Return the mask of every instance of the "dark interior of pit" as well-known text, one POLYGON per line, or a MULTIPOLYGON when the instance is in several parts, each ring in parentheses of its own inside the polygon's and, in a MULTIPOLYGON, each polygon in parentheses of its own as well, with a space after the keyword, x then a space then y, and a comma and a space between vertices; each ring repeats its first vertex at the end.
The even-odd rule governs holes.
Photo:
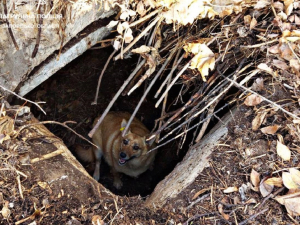
MULTIPOLYGON (((92 126, 93 120, 102 113, 120 87, 135 67, 138 60, 134 55, 131 59, 112 61, 106 70, 101 85, 98 100, 98 105, 90 105, 94 99, 99 76, 107 59, 112 52, 112 48, 90 50, 66 66, 42 84, 28 94, 26 98, 36 101, 45 101, 46 103, 43 107, 47 114, 46 116, 35 107, 31 107, 34 115, 41 121, 56 121, 60 122, 71 121, 78 123, 68 125, 80 134, 86 137, 92 126)), ((188 140, 187 144, 178 152, 178 143, 172 142, 159 149, 155 161, 153 171, 147 171, 135 179, 122 174, 123 187, 119 190, 115 189, 113 185, 113 178, 108 165, 102 161, 101 166, 101 174, 100 183, 116 194, 131 196, 138 195, 145 196, 150 194, 158 182, 164 178, 175 166, 183 157, 187 150, 188 146, 188 140)), ((157 84, 146 98, 137 114, 137 118, 141 120, 150 130, 154 127, 155 119, 160 118, 161 108, 155 109, 153 96, 160 84, 157 84)), ((112 109, 114 111, 126 111, 132 113, 141 97, 144 91, 145 83, 129 96, 120 96, 112 109)), ((65 128, 58 125, 46 125, 54 134, 61 138, 70 150, 74 150, 74 144, 88 145, 89 144, 65 128)), ((178 95, 178 90, 174 90, 170 92, 168 102, 172 102, 178 95)), ((92 174, 94 165, 88 164, 83 164, 89 173, 92 174)))

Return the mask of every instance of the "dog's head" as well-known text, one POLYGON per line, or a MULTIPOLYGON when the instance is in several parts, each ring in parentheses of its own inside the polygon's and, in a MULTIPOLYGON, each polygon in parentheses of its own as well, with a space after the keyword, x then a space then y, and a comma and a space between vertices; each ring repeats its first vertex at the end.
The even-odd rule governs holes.
MULTIPOLYGON (((146 138, 145 136, 141 136, 137 134, 133 133, 129 130, 126 135, 122 138, 121 145, 118 157, 119 157, 118 161, 119 165, 123 166, 124 165, 128 162, 143 155, 148 151, 149 147, 148 143, 146 142, 146 138)), ((121 124, 121 131, 123 130, 127 123, 127 122, 124 118, 121 124)))

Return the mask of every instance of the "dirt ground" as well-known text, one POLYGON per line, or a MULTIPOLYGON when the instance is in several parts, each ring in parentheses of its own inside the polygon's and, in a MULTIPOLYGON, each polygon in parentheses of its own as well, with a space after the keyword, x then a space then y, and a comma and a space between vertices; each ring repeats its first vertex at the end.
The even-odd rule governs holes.
MULTIPOLYGON (((237 103, 238 112, 228 127, 229 134, 221 145, 216 148, 210 159, 210 165, 198 176, 196 180, 177 197, 169 200, 164 208, 154 212, 142 206, 146 196, 152 192, 156 184, 166 176, 182 158, 187 148, 177 152, 178 148, 175 142, 160 150, 156 158, 154 171, 148 171, 136 180, 123 175, 124 188, 118 191, 112 186, 112 177, 106 164, 102 162, 100 183, 119 196, 115 201, 107 195, 106 202, 94 197, 88 191, 80 192, 89 189, 82 185, 70 187, 71 197, 63 196, 57 197, 62 187, 53 187, 49 190, 41 188, 37 183, 44 171, 37 171, 31 166, 21 166, 17 168, 30 176, 21 179, 24 190, 24 199, 20 198, 16 186, 12 189, 9 184, 15 184, 15 177, 6 171, 0 171, 1 177, 1 200, 3 204, 7 203, 10 210, 10 217, 1 219, 1 224, 12 224, 31 215, 35 216, 21 224, 29 224, 34 221, 38 224, 90 224, 98 215, 105 224, 261 224, 296 224, 298 219, 293 220, 287 214, 285 208, 271 198, 266 200, 258 193, 249 188, 250 174, 252 167, 264 177, 271 176, 270 172, 278 170, 283 164, 287 167, 299 167, 299 156, 297 151, 293 151, 293 160, 278 165, 275 146, 276 135, 269 135, 250 129, 257 108, 271 108, 264 102, 255 107, 245 106, 242 100, 237 103), (228 194, 223 193, 224 189, 235 186, 241 189, 228 194), (38 210, 47 205, 47 210, 38 210), (221 214, 221 208, 228 218, 221 214)), ((76 125, 70 126, 85 137, 90 130, 93 119, 103 111, 132 69, 134 60, 117 61, 108 67, 103 79, 97 106, 91 106, 95 93, 98 77, 109 54, 107 50, 90 50, 60 71, 50 79, 28 95, 28 99, 46 101, 44 108, 47 113, 46 117, 31 106, 33 113, 41 121, 50 120, 62 122, 69 121, 77 121, 76 125)), ((285 99, 286 107, 291 111, 298 110, 297 106, 289 92, 278 84, 271 83, 271 77, 265 77, 265 89, 260 93, 274 101, 285 99)), ((281 125, 279 132, 284 138, 286 145, 299 145, 299 138, 285 127, 290 123, 282 112, 273 110, 264 123, 264 127, 275 123, 281 125)), ((148 128, 152 129, 154 120, 159 117, 160 109, 155 110, 150 97, 144 103, 137 117, 144 122, 148 128)), ((75 143, 86 145, 88 144, 61 126, 51 125, 48 128, 56 135, 62 139, 71 151, 75 143)), ((119 99, 115 105, 113 110, 133 112, 143 90, 142 86, 139 91, 132 96, 119 99)), ((44 148, 51 149, 52 144, 40 139, 28 144, 30 151, 42 153, 44 148)), ((6 155, 18 166, 20 157, 6 155)), ((91 174, 94 165, 84 165, 91 174)), ((58 167, 62 166, 63 162, 58 158, 56 162, 58 167)), ((5 146, 2 146, 2 153, 5 153, 5 146)), ((22 154, 19 149, 15 154, 22 154)))

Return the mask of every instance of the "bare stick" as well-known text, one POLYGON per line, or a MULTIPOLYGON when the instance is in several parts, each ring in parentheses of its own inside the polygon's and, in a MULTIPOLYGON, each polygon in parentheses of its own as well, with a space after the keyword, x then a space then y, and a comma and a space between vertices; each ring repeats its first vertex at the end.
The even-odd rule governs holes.
POLYGON ((249 224, 247 223, 251 220, 252 220, 258 216, 266 212, 268 209, 267 208, 263 210, 258 212, 258 213, 255 214, 251 216, 247 219, 238 224, 239 225, 249 224))
MULTIPOLYGON (((206 121, 210 117, 206 117, 206 118, 202 120, 196 124, 189 128, 185 130, 181 133, 167 141, 157 146, 146 153, 147 154, 148 154, 153 151, 167 144, 184 135, 190 131, 191 130, 197 127, 202 123, 206 121)), ((211 117, 214 116, 215 116, 215 114, 222 110, 229 105, 227 103, 226 105, 219 109, 213 114, 212 113, 211 117)), ((152 137, 151 137, 147 139, 147 141, 152 139, 152 137)), ((161 142, 165 137, 162 139, 158 141, 161 142)), ((182 125, 178 126, 180 127, 184 126, 182 125)), ((175 130, 174 128, 173 132, 175 130)))
MULTIPOLYGON (((19 51, 19 48, 14 36, 9 22, 8 19, 8 17, 5 19, 8 29, 9 33, 12 39, 14 45, 17 51, 18 49, 19 51)), ((4 12, 5 16, 8 16, 7 6, 7 1, 5 0, 3 0, 4 12)))
POLYGON ((20 175, 18 173, 16 178, 18 185, 18 187, 21 199, 24 199, 22 188, 22 187, 20 179, 20 175))
POLYGON ((48 154, 46 154, 40 157, 36 158, 35 158, 30 161, 32 164, 40 161, 52 158, 56 156, 60 155, 66 151, 62 149, 60 149, 55 151, 54 151, 48 154))
POLYGON ((121 58, 122 58, 123 54, 127 52, 128 50, 132 48, 133 45, 149 31, 162 17, 163 16, 159 15, 154 19, 154 21, 148 25, 149 26, 145 28, 131 43, 120 53, 114 58, 115 61, 121 58))
POLYGON ((115 49, 111 54, 107 60, 101 73, 98 80, 98 84, 97 86, 95 98, 93 102, 92 101, 91 105, 97 105, 97 101, 100 87, 102 79, 103 76, 105 71, 106 71, 108 65, 113 56, 116 52, 117 50, 115 49))
POLYGON ((130 75, 120 88, 111 101, 99 119, 96 124, 93 128, 89 133, 88 135, 91 139, 92 137, 100 125, 104 118, 107 114, 111 108, 114 103, 125 88, 131 80, 140 69, 146 62, 145 58, 135 69, 130 75))
POLYGON ((181 113, 186 109, 187 109, 189 105, 190 105, 196 100, 199 98, 200 94, 202 91, 200 88, 197 93, 195 93, 183 107, 176 111, 176 113, 170 118, 168 120, 165 124, 158 129, 155 133, 150 136, 148 140, 152 139, 153 138, 160 133, 161 133, 161 131, 165 129, 167 125, 171 123, 174 119, 178 117, 180 113, 181 113))
MULTIPOLYGON (((162 40, 161 37, 161 28, 160 30, 161 19, 157 24, 155 28, 152 33, 151 37, 149 40, 148 45, 151 45, 156 33, 157 37, 158 40, 157 40, 154 46, 155 50, 152 50, 151 52, 151 56, 147 56, 147 55, 144 56, 148 62, 153 60, 151 58, 151 57, 156 61, 157 56, 157 52, 161 45, 162 40)), ((155 70, 156 64, 155 67, 151 69, 149 68, 147 71, 133 87, 129 90, 128 95, 130 95, 136 88, 140 87, 141 84, 155 72, 155 70)), ((150 64, 149 66, 151 66, 150 64)))
POLYGON ((129 23, 129 27, 131 27, 135 26, 140 23, 150 18, 156 14, 160 11, 162 10, 160 9, 158 9, 154 11, 138 20, 130 24, 129 23))
MULTIPOLYGON (((166 113, 165 111, 167 102, 168 94, 167 94, 164 99, 163 104, 162 110, 161 113, 161 119, 166 113)), ((178 67, 175 65, 178 65, 178 58, 181 51, 179 50, 176 55, 175 59, 172 66, 172 70, 173 70, 174 67, 178 67)), ((173 72, 171 71, 171 75, 170 76, 168 75, 167 85, 169 85, 171 81, 171 77, 173 72)), ((163 124, 163 120, 160 120, 159 123, 158 129, 160 129, 163 124)), ((159 136, 158 134, 156 140, 158 141, 160 137, 159 136)))
MULTIPOLYGON (((199 111, 193 115, 188 119, 186 121, 179 125, 170 132, 164 137, 159 141, 165 140, 164 139, 175 131, 182 127, 184 125, 188 123, 193 119, 199 115, 203 112, 214 103, 225 93, 233 86, 233 84, 232 82, 221 92, 211 101, 204 107, 199 111)), ((243 71, 244 71, 244 67, 241 71, 241 68, 245 61, 245 59, 243 59, 240 63, 238 68, 237 69, 234 73, 234 79, 237 79, 237 75, 243 71)), ((155 138, 156 135, 162 131, 163 130, 159 130, 157 131, 146 140, 149 140, 155 138)), ((172 121, 170 120, 168 120, 164 126, 165 127, 172 121)), ((246 76, 241 83, 245 81, 244 80, 248 79, 246 76)))
POLYGON ((67 121, 63 123, 58 122, 54 121, 43 121, 41 122, 28 124, 23 126, 17 131, 16 136, 18 136, 22 130, 27 128, 31 126, 39 125, 44 124, 55 124, 60 125, 68 129, 78 136, 92 145, 98 148, 97 146, 87 139, 81 135, 79 134, 71 128, 66 125, 66 123, 77 123, 72 121, 67 121))
POLYGON ((135 109, 128 122, 122 134, 123 137, 127 132, 131 123, 135 116, 137 112, 145 98, 148 93, 160 75, 164 70, 165 68, 173 57, 175 53, 178 49, 179 45, 177 45, 170 54, 160 69, 151 82, 147 89, 144 93, 135 109))
POLYGON ((222 75, 224 78, 228 80, 237 87, 241 89, 244 89, 246 91, 256 95, 263 99, 265 101, 269 103, 275 107, 279 109, 285 113, 296 119, 300 119, 300 117, 299 117, 294 114, 289 112, 283 108, 279 105, 272 101, 264 97, 256 92, 251 90, 248 88, 247 88, 233 80, 222 75))
POLYGON ((202 126, 199 132, 197 138, 196 136, 195 142, 197 143, 201 140, 204 135, 207 128, 211 120, 212 116, 213 113, 216 106, 217 105, 221 99, 219 99, 219 101, 218 101, 208 109, 208 120, 205 121, 202 126))
MULTIPOLYGON (((183 54, 177 62, 176 65, 173 66, 170 72, 167 76, 164 81, 161 85, 159 89, 155 95, 154 97, 157 98, 158 96, 161 92, 161 91, 167 82, 168 82, 172 75, 175 70, 175 68, 176 70, 178 66, 184 57, 185 54, 183 54)), ((158 107, 158 105, 154 106, 157 107, 158 107)), ((169 83, 168 84, 169 86, 169 83)))
POLYGON ((167 87, 165 91, 157 102, 155 106, 157 108, 163 99, 164 97, 168 92, 174 84, 183 73, 188 67, 190 65, 191 59, 182 69, 175 77, 172 81, 170 85, 167 87))
POLYGON ((0 88, 4 89, 3 90, 8 92, 23 100, 31 103, 35 105, 46 115, 46 113, 41 107, 39 104, 40 103, 46 103, 44 102, 39 102, 37 103, 29 100, 19 95, 14 92, 9 90, 10 89, 7 89, 1 85, 0 84, 0 88))
MULTIPOLYGON (((40 42, 42 28, 43 20, 43 16, 40 16, 39 19, 38 34, 36 39, 36 43, 31 57, 34 58, 35 58, 36 55, 38 51, 40 42)), ((41 9, 42 5, 41 7, 40 2, 39 0, 38 7, 38 15, 41 15, 41 9)))

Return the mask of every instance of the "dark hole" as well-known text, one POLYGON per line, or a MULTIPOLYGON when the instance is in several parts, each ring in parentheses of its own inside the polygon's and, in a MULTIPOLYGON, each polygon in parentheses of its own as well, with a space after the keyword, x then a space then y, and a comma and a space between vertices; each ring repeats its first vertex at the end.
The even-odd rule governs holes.
MULTIPOLYGON (((93 120, 103 112, 115 94, 134 68, 138 60, 136 56, 126 60, 112 61, 106 70, 102 80, 97 105, 90 105, 94 99, 99 76, 107 59, 112 52, 112 48, 108 48, 97 50, 90 50, 66 66, 46 81, 29 93, 26 98, 36 101, 44 101, 47 103, 42 107, 47 113, 47 115, 42 114, 38 109, 32 107, 33 114, 41 121, 51 120, 60 122, 71 121, 77 122, 77 124, 69 124, 70 127, 80 134, 86 137, 92 126, 93 120)), ((116 194, 132 196, 137 195, 145 196, 150 194, 153 190, 157 183, 170 173, 175 166, 182 158, 186 152, 188 145, 178 151, 178 143, 175 141, 159 149, 156 157, 153 170, 149 170, 142 174, 137 178, 132 178, 122 174, 123 187, 118 191, 113 185, 113 177, 107 164, 102 160, 100 172, 101 177, 99 182, 116 194)), ((160 117, 161 109, 154 107, 156 101, 153 97, 159 86, 158 83, 146 98, 137 114, 137 118, 141 120, 151 132, 156 119, 160 117)), ((125 111, 132 113, 141 97, 144 90, 145 84, 143 84, 129 96, 120 96, 112 109, 114 111, 125 111)), ((61 138, 70 150, 74 150, 74 144, 80 144, 88 146, 89 144, 75 135, 67 129, 57 125, 46 125, 54 134, 61 138)), ((90 174, 93 174, 94 164, 88 164, 82 163, 90 174)), ((178 97, 177 87, 169 93, 170 99, 178 97)))

